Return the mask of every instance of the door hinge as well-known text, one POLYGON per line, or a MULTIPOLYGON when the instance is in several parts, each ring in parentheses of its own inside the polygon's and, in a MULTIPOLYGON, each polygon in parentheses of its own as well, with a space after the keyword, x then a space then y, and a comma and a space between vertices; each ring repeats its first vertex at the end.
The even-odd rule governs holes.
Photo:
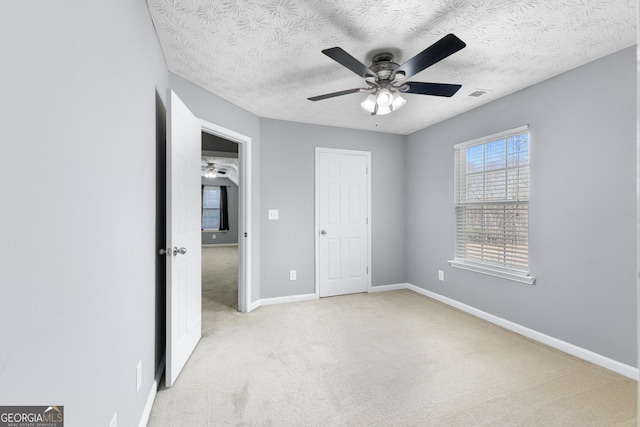
POLYGON ((369 272, 369 267, 367 267, 366 269, 366 273, 368 276, 369 272))
POLYGON ((366 219, 366 224, 369 224, 369 220, 367 216, 366 219))

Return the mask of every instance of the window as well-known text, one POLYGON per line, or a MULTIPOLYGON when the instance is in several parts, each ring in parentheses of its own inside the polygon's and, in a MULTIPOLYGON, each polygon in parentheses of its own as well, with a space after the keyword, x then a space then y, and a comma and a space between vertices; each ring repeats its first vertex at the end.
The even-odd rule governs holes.
POLYGON ((528 126, 519 128, 460 144, 455 146, 455 259, 449 263, 453 266, 531 284, 536 280, 529 276, 528 244, 529 178, 529 137, 528 126))
POLYGON ((220 226, 221 200, 220 187, 216 186, 204 186, 202 191, 202 230, 219 230, 220 226))

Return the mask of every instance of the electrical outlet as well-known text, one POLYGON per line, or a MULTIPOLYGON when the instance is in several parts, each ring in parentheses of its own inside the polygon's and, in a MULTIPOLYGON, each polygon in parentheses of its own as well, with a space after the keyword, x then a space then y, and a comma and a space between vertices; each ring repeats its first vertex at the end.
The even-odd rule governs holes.
POLYGON ((108 427, 117 427, 117 413, 118 412, 114 413, 114 414, 108 427))
POLYGON ((268 209, 268 219, 271 220, 278 220, 279 218, 279 211, 274 209, 270 209, 269 211, 268 209))
POLYGON ((440 281, 444 281, 444 272, 441 270, 439 270, 438 273, 438 278, 440 281))
POLYGON ((292 281, 297 280, 297 271, 295 270, 290 270, 290 280, 292 281))
POLYGON ((139 392, 142 382, 142 361, 140 360, 137 365, 136 368, 136 392, 139 392))
POLYGON ((216 234, 215 233, 211 235, 212 240, 213 239, 216 239, 216 234))

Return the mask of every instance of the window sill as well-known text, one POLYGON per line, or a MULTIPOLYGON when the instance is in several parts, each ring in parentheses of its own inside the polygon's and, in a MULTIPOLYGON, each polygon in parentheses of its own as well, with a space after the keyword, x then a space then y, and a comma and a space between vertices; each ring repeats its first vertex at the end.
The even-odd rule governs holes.
POLYGON ((459 260, 449 260, 449 265, 453 267, 488 275, 530 285, 535 284, 535 277, 520 273, 512 272, 500 269, 459 260))

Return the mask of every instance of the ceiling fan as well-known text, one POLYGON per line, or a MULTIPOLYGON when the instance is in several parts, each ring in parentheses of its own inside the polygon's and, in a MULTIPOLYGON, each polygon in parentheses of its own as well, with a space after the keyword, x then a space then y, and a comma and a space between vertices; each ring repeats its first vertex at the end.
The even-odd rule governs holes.
POLYGON ((227 168, 211 161, 207 161, 205 166, 203 161, 202 172, 204 177, 212 179, 222 175, 222 177, 226 176, 227 172, 227 168))
POLYGON ((207 178, 212 179, 217 177, 216 170, 216 165, 212 162, 207 162, 206 166, 203 165, 202 169, 203 173, 203 176, 207 178))
POLYGON ((407 102, 400 94, 406 93, 447 97, 451 97, 460 89, 462 85, 452 84, 417 82, 405 81, 405 80, 464 48, 466 44, 453 34, 448 34, 438 41, 401 65, 394 62, 393 55, 389 53, 379 53, 372 58, 372 65, 368 67, 339 47, 328 48, 321 52, 363 78, 369 87, 363 88, 355 88, 308 98, 311 102, 354 93, 372 92, 361 104, 362 108, 374 115, 383 115, 399 109, 407 102))

